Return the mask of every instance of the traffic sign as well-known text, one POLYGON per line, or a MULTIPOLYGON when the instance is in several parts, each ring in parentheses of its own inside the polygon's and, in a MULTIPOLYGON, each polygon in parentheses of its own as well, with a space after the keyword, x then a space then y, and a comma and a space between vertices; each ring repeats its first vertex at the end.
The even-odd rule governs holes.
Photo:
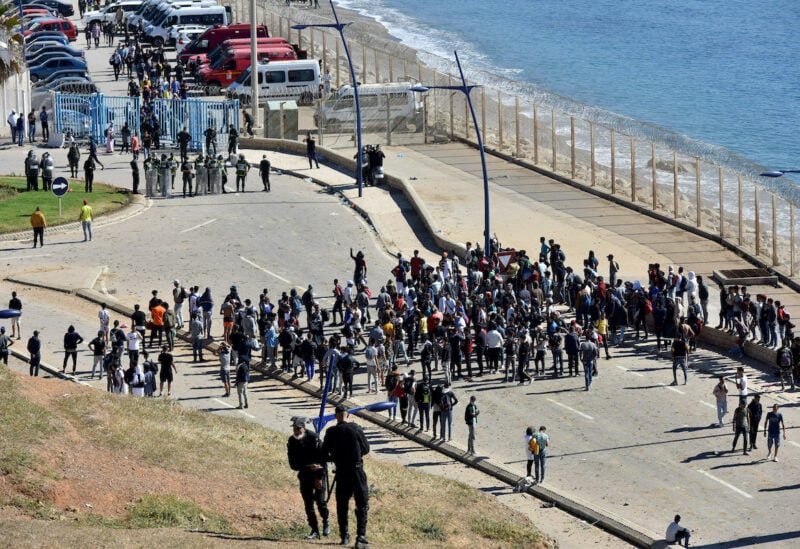
POLYGON ((499 263, 498 267, 500 271, 505 272, 510 264, 516 260, 516 250, 506 250, 497 252, 497 255, 499 263))
POLYGON ((69 190, 69 183, 67 179, 63 177, 57 177, 52 183, 51 187, 52 191, 55 196, 60 197, 64 196, 69 190))

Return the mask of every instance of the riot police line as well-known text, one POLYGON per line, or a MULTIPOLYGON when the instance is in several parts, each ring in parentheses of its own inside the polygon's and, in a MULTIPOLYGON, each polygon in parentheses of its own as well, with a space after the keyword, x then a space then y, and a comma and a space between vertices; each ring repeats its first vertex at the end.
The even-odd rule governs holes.
MULTIPOLYGON (((157 197, 168 198, 176 194, 175 183, 180 171, 180 183, 183 196, 191 196, 227 193, 225 187, 228 182, 228 168, 235 168, 237 177, 241 174, 246 175, 250 168, 250 164, 240 154, 234 165, 221 155, 214 156, 210 154, 205 156, 201 154, 195 159, 181 162, 172 155, 162 154, 160 158, 153 154, 144 160, 145 196, 150 197, 157 197)), ((133 192, 138 194, 138 174, 134 173, 134 181, 133 192)))

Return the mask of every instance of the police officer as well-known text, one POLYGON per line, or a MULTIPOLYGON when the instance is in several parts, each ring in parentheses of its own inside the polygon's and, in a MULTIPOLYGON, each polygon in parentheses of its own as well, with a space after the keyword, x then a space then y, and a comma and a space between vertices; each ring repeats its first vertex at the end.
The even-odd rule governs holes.
POLYGON ((170 170, 171 176, 171 189, 174 190, 174 183, 178 168, 178 161, 174 158, 174 154, 170 153, 168 160, 168 165, 170 170))
POLYGON ((322 518, 323 526, 322 536, 330 535, 329 514, 326 498, 326 492, 325 457, 322 451, 322 445, 318 435, 314 432, 306 429, 307 418, 301 417, 292 417, 293 434, 288 440, 287 446, 289 463, 292 470, 298 471, 301 495, 303 499, 308 522, 312 532, 304 539, 311 540, 320 538, 318 519, 314 507, 315 502, 322 518))
POLYGON ((25 160, 24 164, 27 181, 27 191, 38 191, 38 180, 40 163, 38 158, 33 150, 30 150, 25 160))
POLYGON ((226 162, 221 154, 217 156, 217 161, 219 168, 221 172, 221 185, 222 193, 228 193, 225 189, 228 182, 227 166, 226 162))
POLYGON ((180 156, 182 162, 188 160, 188 146, 192 138, 191 134, 188 132, 187 127, 184 126, 182 131, 178 133, 176 137, 179 145, 180 151, 180 156))
POLYGON ((229 124, 228 141, 228 154, 230 155, 235 154, 237 147, 239 134, 233 124, 229 124))
POLYGON ((336 493, 337 515, 342 545, 348 545, 350 541, 348 525, 349 499, 354 496, 357 527, 356 549, 369 547, 366 535, 368 512, 368 486, 367 477, 363 467, 363 456, 369 453, 369 444, 361 427, 349 421, 349 415, 345 406, 337 405, 336 410, 337 425, 328 429, 322 450, 336 466, 336 493))
POLYGON ((213 155, 217 154, 216 143, 216 129, 213 124, 204 131, 206 151, 209 155, 213 155))
POLYGON ((259 165, 259 173, 261 177, 265 192, 270 192, 270 185, 269 174, 271 165, 266 155, 263 155, 261 161, 259 165))
POLYGON ((192 166, 187 160, 183 162, 181 170, 183 178, 183 197, 185 198, 187 194, 187 185, 190 198, 192 195, 192 180, 194 176, 192 170, 192 166))
POLYGON ((54 171, 54 162, 49 152, 45 152, 43 155, 41 164, 42 186, 43 190, 47 191, 51 189, 54 171))
POLYGON ((241 181, 241 191, 245 193, 245 189, 246 177, 248 172, 250 168, 250 165, 245 158, 243 154, 240 154, 236 164, 236 189, 238 193, 240 186, 241 181))

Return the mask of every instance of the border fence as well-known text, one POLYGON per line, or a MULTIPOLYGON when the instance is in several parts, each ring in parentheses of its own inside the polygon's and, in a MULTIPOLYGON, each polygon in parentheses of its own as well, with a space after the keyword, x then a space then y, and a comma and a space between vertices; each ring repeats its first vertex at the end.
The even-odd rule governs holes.
MULTIPOLYGON (((797 273, 796 210, 800 202, 800 186, 789 178, 771 179, 758 176, 766 169, 733 152, 559 96, 545 90, 469 69, 470 84, 479 84, 472 97, 487 149, 651 212, 734 247, 791 278, 797 273)), ((457 84, 454 62, 409 48, 398 42, 367 35, 353 25, 346 33, 358 80, 362 84, 397 82, 420 83, 427 86, 457 84)), ((420 99, 424 112, 423 132, 403 123, 401 131, 364 132, 365 142, 391 142, 408 145, 451 140, 475 141, 475 133, 463 94, 442 90, 431 90, 420 99)), ((291 29, 292 25, 329 22, 311 11, 285 11, 281 6, 260 4, 259 20, 268 26, 272 35, 279 35, 303 47, 331 73, 331 88, 336 89, 350 82, 347 62, 338 32, 322 28, 291 29)), ((352 132, 338 135, 319 127, 324 145, 335 148, 355 148, 352 132)))
MULTIPOLYGON (((98 143, 104 140, 104 130, 113 123, 117 137, 123 125, 127 121, 133 135, 141 135, 141 119, 142 105, 140 97, 120 96, 109 96, 102 94, 84 95, 55 93, 55 132, 64 133, 69 128, 76 139, 93 139, 98 143)), ((176 99, 155 99, 150 103, 153 116, 159 120, 161 144, 177 145, 177 135, 185 126, 192 137, 189 148, 193 150, 201 150, 205 144, 204 130, 213 125, 217 130, 216 141, 219 149, 224 150, 228 136, 227 129, 230 123, 239 129, 239 100, 214 100, 191 98, 186 100, 176 99)))

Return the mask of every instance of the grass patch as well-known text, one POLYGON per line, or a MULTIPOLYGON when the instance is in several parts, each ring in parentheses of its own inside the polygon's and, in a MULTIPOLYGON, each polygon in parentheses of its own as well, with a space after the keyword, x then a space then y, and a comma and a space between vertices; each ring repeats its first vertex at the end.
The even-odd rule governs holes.
POLYGON ((230 525, 226 519, 200 507, 192 502, 184 500, 172 495, 148 495, 140 498, 134 503, 125 521, 126 525, 132 528, 180 528, 218 533, 230 533, 230 525))
POLYGON ((35 519, 50 520, 57 518, 60 513, 55 507, 50 504, 39 499, 26 496, 22 494, 14 494, 2 502, 6 505, 17 508, 25 513, 29 516, 35 519))
POLYGON ((541 536, 530 528, 511 520, 495 520, 488 518, 480 518, 472 522, 472 529, 473 533, 488 540, 509 543, 515 546, 532 544, 536 542, 540 541, 541 536))
POLYGON ((62 218, 58 217, 58 199, 50 191, 26 192, 26 179, 19 177, 0 177, 0 233, 16 232, 30 229, 30 216, 37 206, 41 208, 49 227, 76 221, 84 199, 88 199, 93 211, 93 216, 97 217, 115 211, 131 202, 131 195, 125 190, 99 183, 93 184, 93 193, 84 193, 84 184, 82 180, 70 179, 70 191, 62 199, 62 218))
POLYGON ((4 367, 0 372, 0 409, 0 474, 10 477, 12 483, 21 480, 26 473, 41 463, 35 453, 36 447, 44 443, 51 434, 56 431, 56 427, 48 410, 31 402, 19 394, 15 377, 4 367))
MULTIPOLYGON (((309 529, 305 520, 301 521, 294 520, 289 522, 283 521, 275 521, 267 524, 264 530, 263 536, 270 539, 277 540, 291 540, 302 539, 309 533, 309 529)), ((335 524, 335 509, 333 508, 330 519, 335 524)))

